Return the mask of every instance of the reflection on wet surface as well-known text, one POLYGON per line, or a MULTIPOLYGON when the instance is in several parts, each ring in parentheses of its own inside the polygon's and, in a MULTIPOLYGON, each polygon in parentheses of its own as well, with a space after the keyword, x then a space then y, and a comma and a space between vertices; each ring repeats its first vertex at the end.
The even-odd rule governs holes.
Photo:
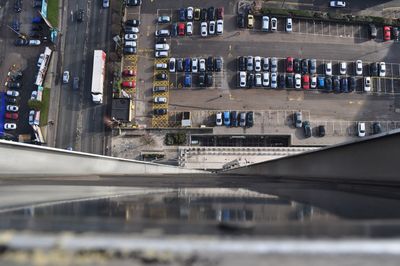
POLYGON ((31 206, 0 213, 0 229, 28 229, 40 231, 111 232, 133 232, 138 233, 149 232, 161 234, 234 234, 282 237, 286 236, 329 237, 355 236, 362 237, 391 237, 400 235, 400 225, 399 214, 400 201, 371 196, 340 191, 303 188, 290 189, 290 186, 277 188, 266 186, 254 190, 239 188, 174 188, 161 190, 153 188, 143 189, 143 193, 133 195, 55 204, 31 206))

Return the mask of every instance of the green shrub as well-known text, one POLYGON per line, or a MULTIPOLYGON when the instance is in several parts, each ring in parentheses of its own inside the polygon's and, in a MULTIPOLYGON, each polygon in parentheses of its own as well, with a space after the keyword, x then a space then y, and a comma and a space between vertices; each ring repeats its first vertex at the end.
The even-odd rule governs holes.
POLYGON ((178 133, 167 133, 165 139, 165 144, 168 145, 181 145, 186 144, 186 134, 182 132, 178 133))

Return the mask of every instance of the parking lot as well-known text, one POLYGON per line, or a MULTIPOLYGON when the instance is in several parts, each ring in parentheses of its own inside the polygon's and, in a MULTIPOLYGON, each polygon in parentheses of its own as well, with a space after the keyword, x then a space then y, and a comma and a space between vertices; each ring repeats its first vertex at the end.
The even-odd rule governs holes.
MULTIPOLYGON (((192 87, 183 87, 184 72, 168 73, 168 71, 161 71, 168 75, 168 94, 163 94, 168 100, 168 114, 162 118, 153 116, 153 105, 152 101, 158 94, 153 95, 154 75, 160 72, 153 69, 157 60, 152 59, 154 42, 154 32, 159 29, 168 28, 178 20, 178 9, 189 5, 181 6, 176 3, 157 5, 150 2, 142 4, 141 13, 149 17, 142 26, 148 47, 139 52, 139 60, 146 61, 146 70, 143 76, 143 83, 139 83, 148 92, 142 102, 148 103, 149 108, 139 114, 140 120, 150 126, 178 126, 179 122, 174 118, 178 112, 191 110, 194 116, 205 115, 198 120, 212 124, 214 112, 229 110, 255 110, 255 126, 249 130, 253 133, 274 133, 275 119, 267 115, 266 110, 308 110, 312 124, 324 124, 327 129, 327 135, 350 135, 354 134, 353 125, 358 121, 367 121, 367 126, 374 121, 380 121, 384 130, 399 127, 400 117, 396 99, 399 93, 400 68, 397 42, 382 42, 382 29, 378 27, 378 37, 374 40, 369 40, 367 26, 345 25, 333 23, 293 20, 293 33, 285 33, 283 19, 278 19, 278 33, 264 33, 259 30, 260 21, 256 20, 255 29, 238 29, 236 25, 236 3, 203 1, 199 7, 203 8, 224 6, 224 35, 204 38, 200 36, 200 22, 194 20, 193 35, 185 36, 168 37, 167 42, 170 46, 169 57, 162 62, 168 62, 169 58, 203 58, 221 56, 224 61, 223 71, 214 75, 214 85, 210 88, 197 86, 198 73, 191 73, 192 87), (324 64, 329 61, 333 63, 333 75, 339 75, 339 63, 343 61, 347 62, 347 77, 355 75, 354 62, 360 58, 363 62, 363 76, 370 75, 369 63, 386 61, 386 77, 372 77, 372 90, 368 93, 363 92, 363 83, 362 76, 355 76, 357 87, 354 93, 329 94, 317 89, 306 91, 264 89, 260 88, 237 89, 237 70, 236 57, 247 55, 279 58, 278 73, 285 73, 284 59, 289 56, 296 58, 317 59, 317 75, 325 75, 324 64), (167 15, 172 17, 170 23, 160 25, 155 23, 158 15, 167 15), (264 114, 257 118, 259 112, 264 114)), ((244 129, 217 127, 214 131, 237 132, 244 129)), ((293 130, 287 123, 279 124, 292 134, 293 130)), ((194 126, 202 125, 194 122, 194 126)))

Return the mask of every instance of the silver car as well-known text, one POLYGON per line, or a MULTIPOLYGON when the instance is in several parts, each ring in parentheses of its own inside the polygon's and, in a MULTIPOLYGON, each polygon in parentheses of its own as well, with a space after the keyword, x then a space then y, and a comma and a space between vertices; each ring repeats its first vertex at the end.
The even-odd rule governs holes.
POLYGON ((301 128, 302 126, 302 113, 300 112, 295 112, 294 117, 295 127, 297 128, 301 128))
POLYGON ((271 72, 277 72, 278 65, 278 61, 276 57, 272 57, 271 60, 271 72))

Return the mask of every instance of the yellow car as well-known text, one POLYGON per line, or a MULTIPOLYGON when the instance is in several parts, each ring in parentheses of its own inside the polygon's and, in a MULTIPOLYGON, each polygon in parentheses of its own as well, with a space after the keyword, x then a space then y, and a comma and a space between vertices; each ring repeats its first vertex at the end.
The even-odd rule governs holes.
POLYGON ((200 20, 200 16, 201 10, 199 8, 195 8, 194 11, 194 20, 200 20))
POLYGON ((254 26, 254 16, 250 14, 248 14, 247 20, 248 20, 247 24, 248 28, 253 28, 254 26))

